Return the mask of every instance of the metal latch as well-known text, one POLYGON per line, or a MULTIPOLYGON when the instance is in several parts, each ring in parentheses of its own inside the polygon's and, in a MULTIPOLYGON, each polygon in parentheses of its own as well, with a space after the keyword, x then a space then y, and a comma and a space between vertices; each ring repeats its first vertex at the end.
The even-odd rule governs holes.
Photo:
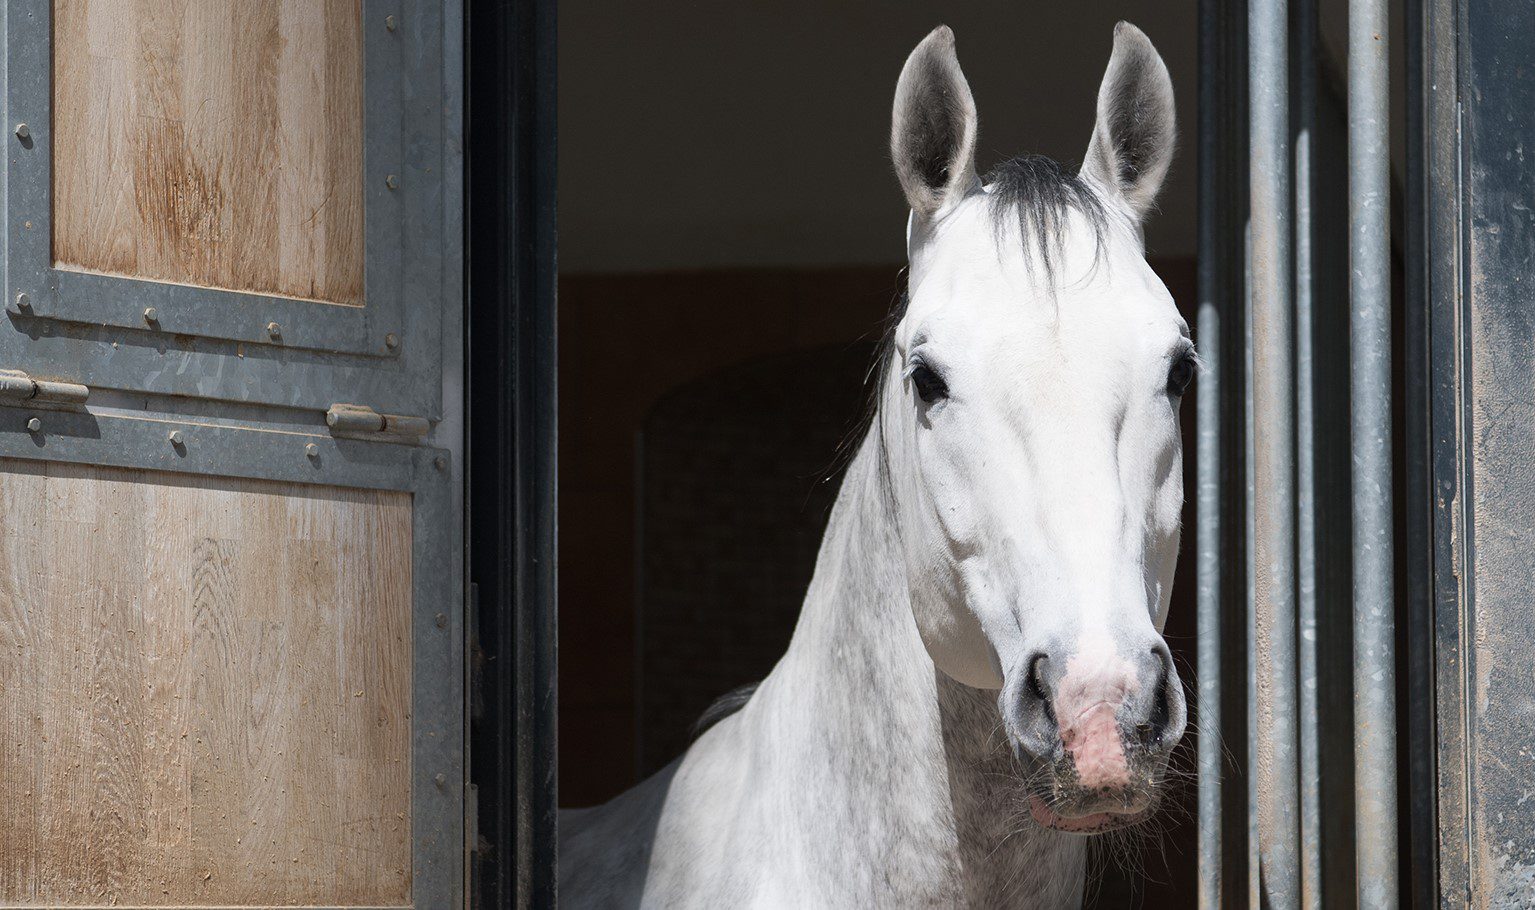
POLYGON ((334 434, 351 434, 366 435, 381 434, 396 438, 419 439, 430 431, 430 423, 427 418, 380 414, 369 407, 353 404, 333 404, 327 413, 326 422, 334 434))
POLYGON ((21 370, 0 370, 0 402, 8 403, 25 401, 67 404, 82 404, 88 399, 89 388, 83 384, 49 380, 36 380, 21 370))

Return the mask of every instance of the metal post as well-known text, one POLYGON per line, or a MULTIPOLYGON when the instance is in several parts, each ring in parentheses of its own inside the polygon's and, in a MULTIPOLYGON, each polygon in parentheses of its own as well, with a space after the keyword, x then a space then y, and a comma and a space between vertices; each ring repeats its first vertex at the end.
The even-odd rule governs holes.
POLYGON ((1217 165, 1220 146, 1218 103, 1219 14, 1217 0, 1199 0, 1200 35, 1199 138, 1199 231, 1197 343, 1206 368, 1197 385, 1197 519, 1196 550, 1197 581, 1199 845, 1198 852, 1200 910, 1220 910, 1222 898, 1222 745, 1221 741, 1222 645, 1222 434, 1221 430, 1222 360, 1220 306, 1228 299, 1220 279, 1222 274, 1217 165))
POLYGON ((1254 569, 1255 759, 1260 896, 1266 905, 1280 910, 1299 906, 1299 862, 1296 672, 1295 429, 1293 350, 1293 296, 1288 69, 1288 5, 1286 0, 1250 0, 1249 14, 1252 260, 1253 382, 1254 569))
POLYGON ((1316 163, 1317 73, 1317 0, 1296 0, 1294 24, 1297 99, 1294 158, 1296 415, 1297 491, 1298 623, 1299 785, 1301 905, 1305 910, 1318 910, 1322 905, 1321 855, 1322 851, 1319 679, 1317 621, 1317 441, 1314 390, 1314 350, 1313 169, 1316 163))
POLYGON ((1349 7, 1348 115, 1349 144, 1351 357, 1354 577, 1355 806, 1357 830, 1358 898, 1359 906, 1391 910, 1398 902, 1394 678, 1390 276, 1388 85, 1388 14, 1385 0, 1351 0, 1349 7))
POLYGON ((1257 603, 1256 520, 1255 446, 1254 409, 1253 231, 1250 217, 1244 227, 1244 318, 1242 328, 1244 359, 1243 390, 1244 440, 1244 573, 1246 609, 1244 615, 1243 645, 1245 662, 1246 713, 1244 739, 1247 746, 1246 765, 1246 829, 1248 908, 1261 908, 1261 877, 1259 871, 1259 779, 1254 766, 1257 760, 1258 715, 1254 708, 1258 700, 1257 665, 1254 653, 1256 634, 1255 608, 1257 603))

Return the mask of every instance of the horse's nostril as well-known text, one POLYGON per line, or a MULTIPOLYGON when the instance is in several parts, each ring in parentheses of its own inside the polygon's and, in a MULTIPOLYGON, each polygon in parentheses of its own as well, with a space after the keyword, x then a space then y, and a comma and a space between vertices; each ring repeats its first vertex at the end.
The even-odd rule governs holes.
POLYGON ((1030 695, 1048 704, 1049 699, 1042 673, 1044 664, 1048 659, 1048 655, 1042 652, 1037 654, 1030 660, 1027 673, 1027 687, 1030 695))
POLYGON ((1027 714, 1048 726, 1048 735, 1045 729, 1037 729, 1037 735, 1041 737, 1040 745, 1055 739, 1057 722, 1051 701, 1051 687, 1048 677, 1048 664, 1049 656, 1046 652, 1040 651, 1032 654, 1027 661, 1022 688, 1023 703, 1020 707, 1027 714))

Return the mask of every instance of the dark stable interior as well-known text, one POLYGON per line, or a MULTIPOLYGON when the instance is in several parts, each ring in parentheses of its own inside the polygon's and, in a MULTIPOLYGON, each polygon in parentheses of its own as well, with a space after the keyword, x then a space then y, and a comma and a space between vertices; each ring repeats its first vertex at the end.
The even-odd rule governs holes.
MULTIPOLYGON (((776 4, 772 12, 734 6, 669 8, 584 1, 559 6, 559 785, 561 806, 587 806, 611 799, 684 750, 692 723, 715 697, 768 673, 789 640, 838 483, 841 446, 856 444, 867 397, 865 374, 903 276, 905 207, 886 152, 894 82, 908 50, 939 21, 952 26, 981 117, 980 167, 1027 151, 1075 164, 1085 150, 1114 23, 1123 17, 1143 26, 1167 61, 1178 93, 1181 152, 1147 229, 1149 258, 1192 325, 1195 301, 1195 5, 1097 2, 1054 11, 985 1, 955 11, 931 5, 859 10, 804 3, 776 4)), ((1088 906, 1187 907, 1195 892, 1193 724, 1174 760, 1180 770, 1154 836, 1138 848, 1095 851, 1088 906)), ((1186 500, 1183 545, 1166 636, 1190 693, 1194 684, 1193 396, 1183 406, 1186 500)))

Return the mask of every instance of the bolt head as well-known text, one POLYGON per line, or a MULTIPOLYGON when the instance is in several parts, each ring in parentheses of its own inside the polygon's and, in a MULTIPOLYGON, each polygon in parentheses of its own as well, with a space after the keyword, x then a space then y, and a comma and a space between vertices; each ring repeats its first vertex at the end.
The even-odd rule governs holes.
POLYGON ((23 311, 27 311, 31 309, 31 303, 29 293, 22 291, 17 293, 15 300, 17 308, 23 311))
POLYGON ((446 787, 447 778, 444 773, 439 772, 435 775, 434 780, 438 788, 443 789, 446 787))
POLYGON ((33 417, 28 420, 26 426, 28 431, 35 434, 41 432, 42 426, 41 422, 39 418, 33 417))
POLYGON ((310 443, 305 445, 305 454, 311 459, 318 459, 320 452, 319 447, 315 443, 310 443))
POLYGON ((269 322, 266 327, 269 336, 276 338, 281 336, 281 326, 276 322, 269 322))
POLYGON ((173 446, 180 446, 184 445, 184 434, 179 430, 170 431, 168 438, 173 446))
POLYGON ((439 455, 434 460, 434 465, 438 471, 444 471, 447 469, 448 463, 446 456, 439 455))
POLYGON ((437 613, 435 616, 435 623, 438 628, 446 628, 448 623, 448 616, 444 613, 437 613))
POLYGON ((25 141, 31 137, 30 127, 24 122, 19 122, 14 128, 14 132, 18 139, 25 141))
POLYGON ((398 24, 395 15, 387 15, 385 18, 385 25, 387 30, 392 32, 396 30, 398 24))
POLYGON ((394 174, 388 174, 386 178, 385 182, 388 189, 393 190, 398 188, 399 182, 398 176, 394 174))
POLYGON ((157 309, 153 307, 148 307, 143 312, 143 317, 146 322, 152 324, 158 322, 158 316, 157 309))
POLYGON ((390 350, 394 350, 398 349, 400 342, 398 336, 394 333, 387 333, 385 337, 385 345, 390 350))

